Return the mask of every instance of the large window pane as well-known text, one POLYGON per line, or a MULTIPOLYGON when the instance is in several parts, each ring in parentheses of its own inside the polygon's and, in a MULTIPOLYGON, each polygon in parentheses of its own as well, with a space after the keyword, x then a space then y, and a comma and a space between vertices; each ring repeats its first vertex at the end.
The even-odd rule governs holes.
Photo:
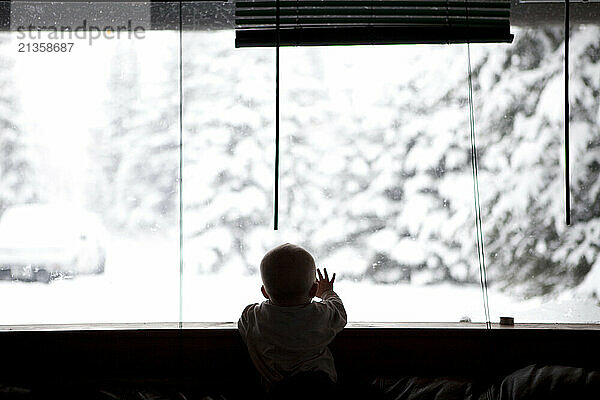
POLYGON ((597 99, 598 81, 598 26, 573 26, 571 43, 571 102, 572 106, 571 131, 572 227, 565 224, 564 150, 564 53, 565 35, 561 9, 559 19, 540 12, 530 21, 514 27, 515 41, 509 45, 472 45, 480 162, 479 171, 483 221, 490 292, 490 308, 494 321, 501 315, 513 316, 517 322, 600 322, 600 309, 596 292, 599 281, 592 265, 597 264, 598 220, 598 197, 592 189, 598 186, 598 131, 597 127, 598 111, 597 99))
POLYGON ((285 146, 282 161, 285 222, 302 235, 303 242, 316 256, 320 265, 338 273, 338 287, 352 321, 457 321, 466 316, 473 320, 484 320, 475 254, 471 251, 474 238, 472 184, 470 169, 466 78, 467 62, 466 45, 424 46, 368 46, 317 48, 287 48, 282 50, 282 128, 285 146))
POLYGON ((183 321, 236 321, 245 304, 260 300, 260 278, 256 275, 262 254, 282 240, 293 241, 281 232, 274 232, 272 227, 273 191, 274 117, 275 107, 274 86, 275 70, 273 49, 238 49, 234 47, 235 34, 232 29, 216 30, 205 29, 192 32, 184 32, 183 42, 184 92, 184 131, 183 214, 184 253, 183 321))
MULTIPOLYGON (((179 3, 11 3, 10 32, 0 32, 0 299, 6 306, 0 314, 0 324, 178 321, 236 321, 245 304, 262 301, 258 266, 266 250, 289 241, 309 249, 319 266, 337 273, 336 288, 344 300, 350 321, 480 321, 484 320, 476 246, 473 187, 471 164, 466 45, 368 46, 281 48, 281 122, 279 231, 273 231, 273 194, 275 135, 275 49, 236 49, 232 2, 184 2, 182 60, 180 61, 179 3), (183 67, 183 140, 180 144, 179 66, 183 67), (183 168, 183 201, 180 205, 179 166, 183 168), (184 275, 180 275, 180 245, 183 249, 184 275), (75 32, 60 32, 61 27, 71 27, 75 32)), ((600 22, 593 19, 597 4, 577 5, 571 33, 571 149, 572 227, 564 224, 564 31, 558 9, 537 4, 533 14, 516 11, 513 44, 472 44, 471 51, 481 202, 492 321, 505 314, 520 322, 600 322, 598 245, 600 208, 598 120, 600 22)))
POLYGON ((0 283, 0 324, 23 324, 176 321, 178 317, 179 275, 178 238, 178 74, 177 31, 151 32, 149 3, 30 3, 12 2, 11 31, 0 35, 0 140, 2 152, 0 171, 0 258, 3 279, 0 283), (129 20, 138 31, 118 31, 118 26, 127 26, 129 20), (73 31, 60 31, 66 26, 73 31))
POLYGON ((573 225, 565 229, 564 237, 556 252, 565 257, 566 268, 573 271, 573 286, 558 298, 566 303, 575 302, 585 311, 581 312, 581 320, 600 323, 600 249, 598 245, 600 234, 600 105, 598 100, 600 93, 600 4, 585 4, 581 6, 591 18, 583 22, 571 17, 570 46, 571 50, 569 59, 570 67, 569 81, 570 91, 570 122, 571 196, 573 225))
POLYGON ((470 173, 465 46, 411 46, 281 49, 281 114, 280 231, 272 231, 274 147, 275 74, 274 49, 234 49, 234 29, 207 30, 184 33, 184 251, 185 263, 183 303, 184 321, 236 321, 245 304, 262 301, 258 266, 265 251, 286 241, 302 245, 314 255, 318 265, 338 273, 337 288, 346 303, 350 321, 457 321, 464 316, 483 321, 483 309, 474 249, 472 182, 470 173))

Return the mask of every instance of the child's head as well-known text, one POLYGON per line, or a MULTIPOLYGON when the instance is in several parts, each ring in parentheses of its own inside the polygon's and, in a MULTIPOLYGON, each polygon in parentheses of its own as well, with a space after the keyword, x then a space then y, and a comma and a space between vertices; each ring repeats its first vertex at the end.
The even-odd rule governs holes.
POLYGON ((305 250, 300 247, 287 243, 276 247, 267 252, 261 261, 260 268, 263 284, 262 291, 264 296, 271 299, 274 303, 287 306, 303 304, 309 301, 315 295, 317 286, 315 278, 315 263, 313 257, 305 250))

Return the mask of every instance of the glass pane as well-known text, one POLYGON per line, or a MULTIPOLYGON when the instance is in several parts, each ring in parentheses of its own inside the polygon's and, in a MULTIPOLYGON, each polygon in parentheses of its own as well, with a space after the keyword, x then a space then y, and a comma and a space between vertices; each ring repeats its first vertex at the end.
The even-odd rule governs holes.
POLYGON ((262 255, 281 241, 294 241, 282 231, 274 232, 272 224, 274 165, 275 61, 273 49, 236 49, 234 45, 235 37, 231 4, 225 3, 186 4, 184 19, 196 18, 197 30, 183 32, 184 101, 184 130, 183 213, 184 255, 183 321, 237 321, 245 305, 261 300, 258 268, 262 255), (214 26, 212 21, 222 21, 225 26, 214 26))
POLYGON ((467 95, 467 54, 465 45, 419 45, 415 46, 374 46, 291 48, 282 49, 282 140, 283 144, 282 171, 284 215, 281 220, 299 234, 303 244, 315 255, 318 264, 338 273, 337 290, 345 303, 350 321, 459 321, 463 316, 477 322, 484 320, 476 259, 471 244, 474 240, 472 180, 470 167, 467 95))
POLYGON ((465 46, 410 46, 326 48, 286 48, 281 50, 281 98, 280 231, 272 231, 275 127, 275 49, 236 49, 229 3, 210 10, 199 3, 184 9, 184 20, 190 20, 188 14, 226 22, 216 27, 205 25, 196 32, 184 32, 184 251, 185 267, 183 297, 184 321, 237 321, 245 305, 261 301, 259 265, 264 253, 274 246, 287 242, 301 245, 313 254, 318 265, 338 274, 336 289, 345 301, 350 321, 457 321, 465 315, 474 320, 484 320, 475 254, 466 244, 474 241, 472 185, 469 155, 465 46))
POLYGON ((600 281, 589 271, 597 259, 598 223, 597 197, 590 192, 598 182, 597 159, 598 152, 597 105, 598 72, 596 54, 599 43, 597 26, 573 27, 571 45, 572 134, 571 163, 573 225, 567 228, 565 220, 564 147, 564 16, 562 7, 559 16, 539 9, 512 29, 516 39, 510 45, 472 45, 475 95, 475 105, 480 163, 479 174, 486 258, 490 288, 490 309, 493 321, 497 322, 499 316, 512 316, 518 322, 600 322, 600 309, 594 291, 600 281))
POLYGON ((29 3, 13 2, 11 6, 11 31, 0 33, 0 122, 0 147, 3 151, 0 169, 0 261, 1 268, 0 302, 6 306, 0 314, 0 324, 30 324, 177 321, 179 288, 178 219, 178 74, 177 31, 150 31, 151 16, 149 3, 29 3))
POLYGON ((572 319, 581 322, 589 322, 600 323, 600 249, 597 244, 600 237, 600 109, 598 98, 600 91, 600 3, 583 3, 577 5, 571 16, 569 68, 570 136, 570 164, 571 210, 572 225, 565 228, 555 252, 563 262, 563 273, 567 276, 565 288, 561 290, 558 301, 564 305, 566 315, 558 321, 572 319))

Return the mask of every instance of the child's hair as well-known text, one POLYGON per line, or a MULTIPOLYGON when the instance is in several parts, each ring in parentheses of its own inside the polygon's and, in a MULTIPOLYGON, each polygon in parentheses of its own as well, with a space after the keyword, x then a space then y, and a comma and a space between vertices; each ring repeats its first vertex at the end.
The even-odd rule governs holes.
POLYGON ((269 296, 276 301, 281 302, 290 302, 304 299, 308 295, 311 288, 315 281, 315 263, 313 257, 301 247, 288 243, 276 247, 267 252, 263 258, 260 265, 261 277, 265 288, 269 296))

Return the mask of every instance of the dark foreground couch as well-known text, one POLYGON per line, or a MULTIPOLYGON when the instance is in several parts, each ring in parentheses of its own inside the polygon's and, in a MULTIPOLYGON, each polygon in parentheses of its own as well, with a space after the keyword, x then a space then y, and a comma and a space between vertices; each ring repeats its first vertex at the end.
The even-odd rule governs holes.
MULTIPOLYGON (((461 325, 406 324, 391 326, 352 326, 343 331, 330 346, 335 358, 343 398, 382 398, 399 400, 494 399, 600 399, 600 331, 594 327, 537 325, 487 330, 475 324, 461 325)), ((196 324, 179 329, 169 326, 118 326, 116 331, 102 327, 58 327, 65 330, 0 330, 0 398, 81 399, 254 399, 262 396, 259 380, 237 331, 230 325, 216 327, 196 324)))

